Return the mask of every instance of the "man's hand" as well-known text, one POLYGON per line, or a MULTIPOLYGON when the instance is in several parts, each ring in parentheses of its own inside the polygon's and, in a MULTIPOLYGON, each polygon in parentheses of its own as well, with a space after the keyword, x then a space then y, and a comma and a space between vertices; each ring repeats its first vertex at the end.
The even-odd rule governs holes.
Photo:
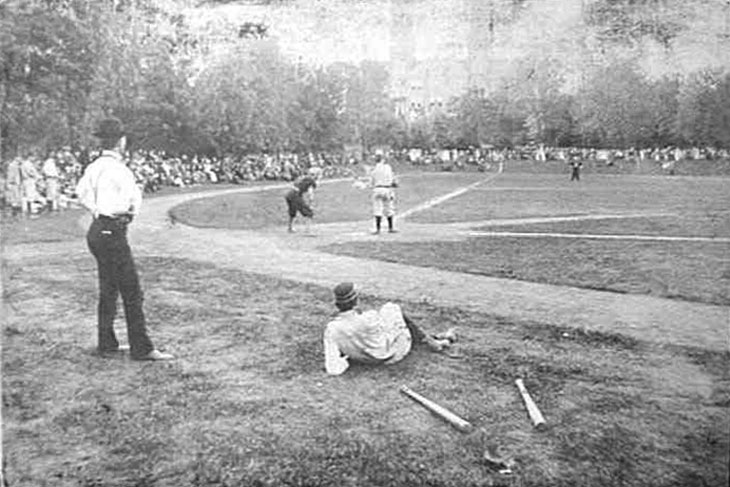
POLYGON ((134 214, 131 212, 118 212, 111 215, 116 219, 126 224, 127 224, 132 222, 134 218, 134 214))

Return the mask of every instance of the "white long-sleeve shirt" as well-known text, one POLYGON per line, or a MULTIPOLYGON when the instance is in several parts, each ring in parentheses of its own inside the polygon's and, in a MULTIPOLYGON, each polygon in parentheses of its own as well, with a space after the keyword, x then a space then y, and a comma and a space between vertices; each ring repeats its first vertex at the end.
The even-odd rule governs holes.
POLYGON ((89 165, 77 185, 76 192, 80 203, 96 217, 100 215, 111 216, 120 213, 128 212, 134 215, 138 215, 142 201, 142 195, 132 172, 125 164, 120 154, 114 151, 104 150, 99 158, 89 165))
POLYGON ((386 303, 379 311, 371 310, 363 313, 353 310, 339 313, 325 328, 324 337, 325 371, 331 375, 339 375, 345 372, 349 366, 349 361, 353 360, 365 363, 378 363, 391 364, 399 361, 407 355, 411 348, 412 338, 403 318, 402 312, 399 305, 392 303, 386 303))
POLYGON ((391 187, 395 180, 394 174, 391 166, 384 162, 380 162, 373 167, 371 174, 371 182, 373 187, 391 187))
POLYGON ((47 158, 44 162, 42 168, 43 175, 47 178, 60 178, 60 173, 54 159, 52 158, 47 158))

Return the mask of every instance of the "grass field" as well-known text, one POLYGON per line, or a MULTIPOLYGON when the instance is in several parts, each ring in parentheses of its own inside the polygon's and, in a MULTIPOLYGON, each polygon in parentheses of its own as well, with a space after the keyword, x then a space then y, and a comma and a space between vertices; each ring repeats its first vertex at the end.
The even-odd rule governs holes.
POLYGON ((666 178, 642 176, 625 176, 599 175, 585 178, 578 183, 568 181, 566 177, 547 174, 517 174, 507 173, 499 176, 488 184, 414 216, 413 221, 425 223, 444 223, 462 221, 476 221, 485 219, 569 215, 584 214, 646 212, 691 216, 712 221, 719 220, 720 226, 730 227, 730 178, 666 178))
MULTIPOLYGON (((205 485, 656 485, 722 485, 726 477, 730 392, 727 356, 688 349, 657 348, 625 338, 500 320, 493 317, 405 302, 415 319, 430 330, 459 325, 465 359, 452 359, 418 350, 395 368, 356 368, 339 378, 328 378, 322 373, 321 326, 331 315, 329 290, 208 267, 186 261, 145 257, 142 261, 152 335, 180 357, 171 364, 141 364, 122 360, 102 360, 92 355, 94 289, 92 260, 42 259, 12 271, 9 302, 15 310, 3 333, 4 438, 9 485, 160 486, 205 485), (473 434, 458 434, 397 392, 403 383, 459 413, 478 428, 473 434), (549 421, 550 429, 542 434, 532 430, 512 382, 517 372, 525 376, 528 387, 549 421), (496 443, 519 462, 515 477, 503 477, 489 470, 480 459, 484 448, 496 443)), ((365 307, 381 303, 376 298, 365 297, 365 307)))
MULTIPOLYGON (((176 220, 198 227, 228 228, 235 229, 259 229, 285 226, 288 218, 284 195, 287 190, 279 188, 259 193, 231 194, 211 200, 202 200, 192 201, 176 207, 170 212, 176 220)), ((366 219, 370 217, 370 195, 368 191, 353 189, 351 179, 339 182, 322 184, 315 194, 315 215, 317 223, 330 223, 366 219)), ((414 206, 428 199, 453 190, 473 182, 476 177, 486 177, 472 173, 463 173, 446 176, 426 177, 421 173, 400 177, 401 183, 408 186, 408 191, 403 193, 397 204, 404 209, 414 206)))
MULTIPOLYGON (((656 215, 652 217, 488 227, 478 227, 474 230, 700 237, 730 237, 730 178, 671 178, 640 176, 597 175, 572 184, 563 175, 508 173, 496 177, 493 173, 411 174, 402 178, 398 206, 403 210, 481 179, 490 180, 473 190, 410 217, 413 222, 435 224, 501 219, 640 213, 656 215)), ((629 293, 636 293, 718 304, 730 304, 730 244, 719 242, 669 242, 578 240, 542 238, 479 237, 459 242, 418 242, 362 241, 328 246, 324 249, 334 253, 492 276, 629 293)), ((218 198, 193 201, 175 208, 172 213, 177 220, 201 227, 242 228, 256 229, 282 227, 287 223, 281 188, 260 193, 234 194, 218 198)), ((324 186, 317 191, 317 223, 326 223, 369 219, 368 192, 355 190, 346 181, 324 186)))
MULTIPOLYGON (((730 244, 726 242, 692 242, 568 239, 553 237, 530 238, 508 237, 473 237, 461 242, 358 242, 326 247, 330 252, 492 276, 629 293, 638 293, 719 304, 730 305, 730 244)), ((705 237, 729 237, 730 230, 730 185, 726 179, 680 179, 604 176, 597 180, 573 185, 558 178, 543 175, 507 174, 486 185, 411 217, 419 223, 448 223, 479 220, 637 213, 668 214, 654 217, 489 226, 478 226, 474 230, 582 234, 705 237)))
MULTIPOLYGON (((662 168, 662 164, 654 161, 644 161, 638 165, 633 160, 616 160, 612 167, 598 161, 585 161, 581 174, 589 177, 600 174, 621 175, 641 175, 668 176, 668 171, 662 168)), ((676 162, 674 166, 675 176, 730 176, 730 160, 726 159, 718 160, 684 160, 676 162)), ((529 160, 522 161, 507 161, 504 166, 504 171, 511 173, 523 173, 544 174, 548 173, 570 175, 570 169, 563 161, 550 161, 539 163, 529 160)))
POLYGON ((568 240, 556 238, 481 237, 470 238, 464 242, 405 242, 359 242, 327 246, 325 250, 340 254, 483 275, 625 293, 640 294, 725 305, 730 305, 730 268, 728 244, 665 242, 637 242, 578 240, 568 240))
MULTIPOLYGON (((149 364, 94 356, 96 288, 95 264, 92 257, 46 245, 85 246, 82 229, 74 227, 79 215, 71 212, 3 226, 4 255, 32 248, 34 257, 4 260, 2 364, 4 475, 10 486, 404 486, 727 486, 730 418, 730 354, 676 346, 662 346, 618 335, 562 328, 418 302, 401 302, 414 319, 430 331, 458 326, 460 360, 418 349, 393 368, 354 367, 341 377, 329 378, 323 372, 321 334, 333 311, 329 289, 161 255, 139 255, 137 261, 146 295, 145 307, 153 340, 179 357, 171 363, 149 364), (475 425, 473 433, 460 434, 397 391, 403 383, 452 410, 475 425), (532 428, 513 382, 521 375, 550 425, 542 433, 532 428), (481 459, 485 448, 496 445, 517 461, 513 476, 498 475, 481 459)), ((459 242, 400 243, 383 239, 372 242, 351 242, 327 250, 389 259, 421 265, 458 266, 473 273, 480 254, 522 270, 541 265, 548 278, 573 275, 578 285, 601 287, 607 273, 628 287, 622 292, 649 292, 638 285, 649 276, 658 276, 678 298, 727 304, 727 244, 635 244, 614 248, 603 242, 580 241, 584 249, 545 239, 475 238, 459 242), (588 272, 571 265, 576 255, 594 267, 588 272)), ((725 181, 693 179, 682 186, 673 180, 611 177, 584 184, 601 196, 548 196, 529 204, 540 191, 510 192, 514 200, 489 201, 479 212, 477 196, 490 197, 487 186, 569 187, 563 179, 506 174, 486 185, 417 216, 419 221, 448 222, 522 216, 681 209, 680 219, 596 221, 493 227, 489 230, 621 233, 622 223, 639 233, 727 236, 725 181), (715 220, 690 218, 698 213, 712 215, 715 220)), ((175 210, 178 219, 197 216, 196 225, 223 224, 238 228, 266 228, 268 216, 284 214, 281 189, 260 194, 200 200, 175 210)), ((367 192, 353 192, 348 182, 324 185, 316 195, 322 222, 367 219, 367 192)), ((467 184, 484 174, 404 177, 400 205, 403 210, 467 184)), ((363 308, 383 304, 381 297, 364 295, 363 308)))
MULTIPOLYGON (((572 239, 552 237, 529 238, 495 237, 472 237, 460 242, 358 242, 326 247, 330 252, 485 275, 627 293, 645 294, 725 305, 730 304, 730 242, 691 242, 572 239)), ((424 223, 448 223, 480 220, 612 214, 651 213, 659 216, 591 221, 574 221, 500 226, 477 226, 476 230, 507 232, 700 237, 730 237, 730 180, 722 178, 661 178, 602 176, 575 185, 551 175, 506 174, 483 186, 412 217, 413 221, 424 223)))
MULTIPOLYGON (((79 225, 79 221, 86 211, 76 206, 59 212, 50 213, 44 212, 29 218, 13 218, 8 209, 0 215, 0 245, 13 245, 26 243, 55 242, 84 239, 87 230, 79 225)), ((160 191, 150 194, 145 194, 145 199, 152 199, 177 194, 204 192, 236 188, 238 186, 226 184, 218 184, 216 185, 207 185, 191 186, 184 188, 163 187, 160 191)), ((267 184, 263 182, 250 183, 250 186, 267 184)))

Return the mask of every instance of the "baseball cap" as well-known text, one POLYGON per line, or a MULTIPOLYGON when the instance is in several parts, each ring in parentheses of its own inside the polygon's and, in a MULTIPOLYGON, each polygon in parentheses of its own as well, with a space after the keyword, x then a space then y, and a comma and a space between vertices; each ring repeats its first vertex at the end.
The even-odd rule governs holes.
POLYGON ((113 117, 109 117, 100 121, 96 130, 93 134, 96 137, 102 139, 110 139, 121 138, 125 133, 122 122, 118 119, 113 117))
POLYGON ((351 282, 343 282, 334 287, 335 303, 337 305, 343 305, 348 304, 357 299, 358 293, 353 283, 351 282))

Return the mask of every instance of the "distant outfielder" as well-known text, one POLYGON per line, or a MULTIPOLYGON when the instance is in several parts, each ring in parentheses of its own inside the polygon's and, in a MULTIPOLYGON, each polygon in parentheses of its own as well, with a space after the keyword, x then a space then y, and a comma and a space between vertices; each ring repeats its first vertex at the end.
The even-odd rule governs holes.
POLYGON ((375 229, 374 234, 379 234, 381 229, 382 218, 385 214, 388 222, 388 228, 390 233, 395 233, 394 223, 395 207, 395 189, 398 185, 391 166, 385 160, 382 154, 376 154, 376 164, 372 170, 371 175, 371 184, 373 191, 372 197, 373 205, 373 213, 375 220, 375 229))
POLYGON ((293 223, 298 213, 306 218, 307 232, 309 229, 314 213, 312 206, 314 190, 317 186, 316 177, 306 175, 294 182, 294 187, 287 192, 285 196, 285 200, 287 204, 289 220, 288 225, 288 232, 294 233, 293 223))
POLYGON ((574 160, 570 162, 571 170, 571 176, 570 181, 579 181, 580 179, 580 171, 582 167, 582 162, 578 160, 574 160))

